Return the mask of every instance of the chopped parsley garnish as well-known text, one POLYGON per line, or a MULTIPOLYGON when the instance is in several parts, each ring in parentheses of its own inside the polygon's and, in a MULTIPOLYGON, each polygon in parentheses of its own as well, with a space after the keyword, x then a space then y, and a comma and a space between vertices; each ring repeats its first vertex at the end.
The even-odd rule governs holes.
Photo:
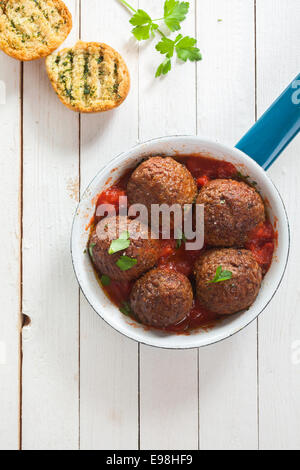
POLYGON ((84 84, 84 95, 89 95, 91 91, 90 86, 86 84, 84 84))
POLYGON ((187 240, 184 233, 180 233, 178 236, 178 238, 176 240, 176 247, 178 250, 181 246, 183 241, 185 243, 187 240))
POLYGON ((130 269, 136 265, 137 263, 137 259, 128 257, 129 256, 124 255, 123 257, 122 255, 116 263, 118 267, 119 267, 121 271, 126 271, 130 269))
POLYGON ((119 238, 115 240, 112 241, 108 251, 109 254, 113 254, 127 249, 130 245, 130 236, 128 231, 123 231, 125 232, 122 232, 119 238))
POLYGON ((118 82, 117 84, 116 82, 113 86, 113 92, 116 94, 118 94, 119 86, 118 82))
POLYGON ((215 277, 210 281, 207 282, 212 283, 217 283, 226 281, 231 279, 232 277, 232 272, 227 270, 224 270, 223 272, 222 266, 219 266, 216 271, 215 277))
POLYGON ((74 57, 74 53, 70 50, 67 54, 67 58, 69 59, 71 64, 73 64, 74 57))
POLYGON ((238 171, 236 174, 236 178, 239 180, 244 182, 249 185, 253 187, 255 187, 257 186, 257 182, 255 181, 251 181, 249 176, 246 176, 242 174, 242 173, 238 171))
POLYGON ((91 260, 95 259, 93 257, 93 249, 96 245, 95 243, 91 243, 89 246, 89 251, 90 257, 93 259, 91 260))
POLYGON ((88 75, 89 71, 89 57, 87 54, 84 58, 84 77, 86 77, 88 75))
POLYGON ((130 316, 132 313, 130 306, 128 302, 124 301, 119 309, 121 313, 122 313, 127 316, 130 316))
POLYGON ((104 287, 110 285, 111 279, 110 280, 109 276, 105 275, 102 275, 101 278, 101 283, 104 287))

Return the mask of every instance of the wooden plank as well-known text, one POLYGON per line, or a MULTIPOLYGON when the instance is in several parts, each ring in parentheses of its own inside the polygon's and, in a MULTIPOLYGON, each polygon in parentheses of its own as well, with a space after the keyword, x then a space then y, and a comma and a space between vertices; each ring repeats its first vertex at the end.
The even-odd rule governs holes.
POLYGON ((0 329, 0 450, 18 449, 19 443, 19 361, 20 357, 19 344, 20 282, 20 228, 19 211, 20 173, 20 135, 20 73, 21 67, 20 63, 10 58, 1 52, 0 59, 0 126, 1 160, 0 169, 3 176, 0 187, 0 198, 1 202, 0 213, 0 256, 2 261, 0 267, 0 292, 1 304, 0 329))
POLYGON ((140 349, 140 368, 141 380, 140 384, 141 436, 141 448, 162 450, 197 449, 198 445, 198 408, 197 393, 198 389, 197 382, 197 350, 187 351, 171 351, 152 348, 141 345, 140 349))
MULTIPOLYGON (((78 288, 72 268, 69 249, 72 218, 78 200, 78 150, 79 120, 78 115, 64 107, 57 98, 47 78, 44 60, 24 64, 24 204, 23 225, 24 229, 23 248, 23 312, 31 318, 31 325, 23 330, 23 401, 22 418, 23 426, 22 441, 24 449, 77 449, 79 436, 78 401, 79 376, 78 372, 78 288)), ((67 43, 72 44, 78 35, 78 2, 66 1, 72 12, 74 25, 67 43)))
MULTIPOLYGON (((299 211, 300 205, 297 195, 299 191, 299 181, 298 177, 300 169, 299 155, 300 151, 300 138, 299 135, 269 171, 270 176, 280 191, 288 210, 292 234, 292 242, 289 266, 283 283, 275 298, 259 320, 259 357, 260 409, 260 448, 281 450, 300 449, 299 419, 300 415, 300 370, 296 354, 300 338, 300 321, 298 312, 299 300, 298 278, 300 274, 300 257, 297 235, 300 231, 299 211)), ((260 116, 288 84, 299 72, 300 65, 299 50, 300 36, 299 32, 300 12, 300 5, 298 0, 283 2, 279 0, 257 0, 257 55, 258 77, 257 86, 258 112, 260 116)))
MULTIPOLYGON (((81 449, 136 449, 138 445, 138 348, 137 344, 125 338, 104 323, 81 296, 81 347, 80 351, 81 387, 80 392, 81 414, 80 423, 81 449)), ((107 43, 120 52, 127 63, 131 74, 131 90, 127 99, 119 109, 97 115, 81 115, 81 186, 83 190, 97 172, 116 155, 136 144, 138 135, 138 48, 130 39, 129 13, 117 2, 107 2, 107 0, 91 0, 82 3, 82 39, 107 43)), ((131 1, 132 5, 137 5, 137 1, 131 1)))
MULTIPOLYGON (((203 60, 198 69, 198 133, 233 146, 255 120, 255 75, 254 0, 224 2, 220 0, 207 0, 197 4, 197 22, 199 43, 203 53, 203 60)), ((200 350, 199 372, 200 430, 200 449, 256 449, 258 444, 257 421, 257 353, 256 324, 253 324, 243 332, 220 344, 200 350)))
MULTIPOLYGON (((142 449, 196 449, 198 444, 197 351, 175 351, 159 350, 140 345, 140 440, 142 449)), ((143 141, 154 137, 176 134, 194 134, 196 130, 196 114, 195 65, 191 63, 184 65, 174 63, 174 68, 167 77, 160 79, 154 79, 156 69, 163 59, 154 49, 156 42, 140 47, 140 137, 143 141)), ((151 2, 151 9, 147 0, 139 0, 140 7, 152 13, 155 18, 161 17, 162 9, 162 2, 151 2)), ((191 2, 191 10, 183 28, 184 32, 193 35, 195 31, 195 2, 191 2)))

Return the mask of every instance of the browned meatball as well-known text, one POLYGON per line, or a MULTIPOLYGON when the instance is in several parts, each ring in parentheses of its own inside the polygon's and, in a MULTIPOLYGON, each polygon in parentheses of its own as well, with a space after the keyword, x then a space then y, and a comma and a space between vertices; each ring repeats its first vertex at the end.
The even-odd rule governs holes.
POLYGON ((204 204, 205 242, 211 246, 218 246, 227 247, 236 246, 240 247, 244 246, 249 232, 258 224, 265 221, 265 208, 261 197, 256 190, 245 183, 226 179, 218 179, 211 181, 202 188, 197 199, 197 204, 204 204))
POLYGON ((262 272, 260 267, 249 250, 228 248, 226 249, 215 249, 209 250, 203 253, 195 264, 195 271, 197 296, 203 306, 216 313, 223 315, 232 314, 248 308, 253 304, 259 292, 262 280, 262 272), (209 283, 214 279, 217 269, 221 265, 224 272, 226 270, 232 272, 232 278, 228 280, 216 283, 209 283))
POLYGON ((192 308, 193 302, 193 293, 191 285, 187 277, 182 274, 163 268, 156 268, 147 273, 134 284, 130 298, 130 303, 132 311, 143 324, 158 327, 166 327, 178 323, 186 317, 192 308))
POLYGON ((153 238, 154 236, 147 227, 136 220, 131 220, 126 217, 116 216, 118 217, 108 217, 99 222, 96 228, 91 235, 89 243, 89 251, 93 262, 98 272, 118 281, 129 281, 137 278, 142 274, 153 267, 158 260, 160 249, 159 241, 153 238), (112 241, 118 239, 123 232, 129 230, 130 240, 130 246, 125 250, 110 254, 108 252, 112 241), (116 263, 124 255, 137 260, 137 264, 125 271, 121 270, 116 263))
POLYGON ((186 167, 169 157, 165 158, 159 156, 152 157, 140 164, 132 174, 127 185, 127 191, 128 199, 130 204, 141 204, 145 205, 150 213, 151 208, 151 204, 166 204, 170 205, 177 204, 181 205, 193 203, 197 194, 197 186, 191 174, 186 167))

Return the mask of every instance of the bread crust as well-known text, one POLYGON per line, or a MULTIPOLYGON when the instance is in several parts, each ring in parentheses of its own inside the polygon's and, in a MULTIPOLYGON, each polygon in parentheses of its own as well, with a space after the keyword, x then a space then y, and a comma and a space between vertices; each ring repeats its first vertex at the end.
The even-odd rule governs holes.
POLYGON ((72 29, 72 16, 65 4, 60 0, 0 0, 0 48, 8 55, 16 59, 23 61, 27 61, 36 60, 49 55, 61 45, 72 29))
POLYGON ((109 46, 103 43, 78 41, 73 48, 66 48, 46 58, 46 67, 49 78, 56 93, 63 104, 73 111, 84 113, 92 113, 108 111, 121 105, 128 95, 130 88, 130 77, 128 69, 125 62, 119 53, 109 46), (61 62, 66 65, 66 73, 59 69, 61 62), (72 57, 69 64, 68 57, 72 57))

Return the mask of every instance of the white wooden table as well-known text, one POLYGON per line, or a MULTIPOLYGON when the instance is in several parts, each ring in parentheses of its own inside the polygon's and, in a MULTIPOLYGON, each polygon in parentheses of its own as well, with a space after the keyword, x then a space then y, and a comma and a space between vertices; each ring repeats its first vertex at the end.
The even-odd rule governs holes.
MULTIPOLYGON (((44 61, 22 64, 0 53, 0 83, 6 85, 6 104, 0 104, 1 194, 0 218, 0 299, 0 449, 233 449, 300 449, 300 259, 299 240, 300 234, 299 203, 300 137, 296 139, 268 172, 280 190, 288 209, 292 233, 292 251, 287 275, 275 298, 258 321, 231 339, 200 351, 164 351, 138 345, 115 332, 94 313, 80 294, 71 265, 69 249, 70 229, 79 194, 98 170, 114 156, 143 140, 169 134, 200 134, 233 146, 300 70, 300 0, 191 0, 192 11, 183 27, 184 33, 197 35, 204 60, 198 64, 180 65, 166 79, 154 80, 154 71, 161 59, 153 44, 138 46, 130 37, 129 13, 115 0, 68 0, 75 25, 67 42, 72 45, 79 36, 84 40, 107 42, 123 54, 130 68, 132 83, 130 95, 121 108, 109 113, 80 116, 64 108, 55 95, 46 76, 44 61), (20 313, 26 314, 25 323, 32 322, 20 329, 20 313)), ((163 0, 139 0, 139 6, 160 16, 163 0)), ((135 7, 138 0, 130 0, 135 7)))

